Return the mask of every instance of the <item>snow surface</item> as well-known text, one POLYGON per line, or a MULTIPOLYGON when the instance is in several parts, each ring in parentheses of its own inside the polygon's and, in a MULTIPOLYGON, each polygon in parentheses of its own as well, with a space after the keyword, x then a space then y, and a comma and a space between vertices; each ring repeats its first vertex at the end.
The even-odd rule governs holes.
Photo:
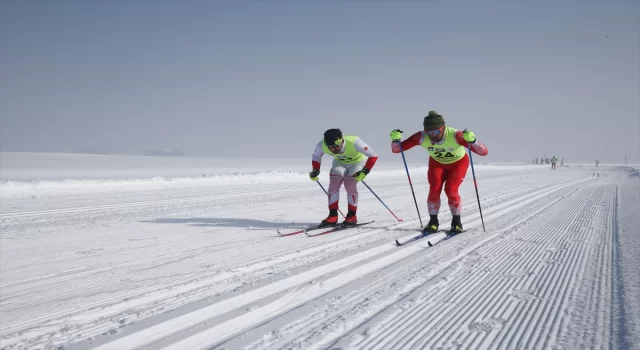
MULTIPOLYGON (((486 233, 483 229, 470 170, 460 191, 464 201, 463 224, 468 231, 451 239, 440 233, 397 248, 394 239, 408 239, 419 233, 420 224, 402 160, 381 161, 365 181, 402 221, 397 221, 367 188, 360 184, 359 222, 375 220, 371 225, 316 237, 278 235, 275 229, 290 230, 316 224, 327 215, 325 194, 307 177, 311 159, 225 159, 64 154, 0 153, 0 349, 438 349, 640 349, 640 166, 608 166, 574 165, 551 171, 547 165, 514 165, 482 164, 475 167, 486 233)), ((428 222, 426 165, 408 163, 423 223, 428 222)), ((443 194, 442 228, 448 228, 451 217, 443 194)), ((329 158, 319 181, 326 187, 329 158)))

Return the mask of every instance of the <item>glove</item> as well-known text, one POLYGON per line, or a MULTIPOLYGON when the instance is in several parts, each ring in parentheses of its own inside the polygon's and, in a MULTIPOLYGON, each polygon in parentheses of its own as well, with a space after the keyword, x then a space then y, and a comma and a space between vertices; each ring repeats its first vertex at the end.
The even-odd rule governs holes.
POLYGON ((320 173, 320 170, 318 169, 313 169, 309 174, 310 179, 313 181, 318 181, 318 177, 320 173))
POLYGON ((353 175, 356 179, 357 181, 361 181, 364 180, 367 175, 370 171, 369 169, 365 168, 363 168, 363 169, 357 172, 353 175))
POLYGON ((476 139, 475 134, 472 132, 465 129, 463 132, 463 139, 469 143, 475 143, 476 139))
POLYGON ((398 129, 394 129, 391 133, 390 136, 391 140, 395 142, 399 142, 402 138, 402 133, 404 132, 398 129))

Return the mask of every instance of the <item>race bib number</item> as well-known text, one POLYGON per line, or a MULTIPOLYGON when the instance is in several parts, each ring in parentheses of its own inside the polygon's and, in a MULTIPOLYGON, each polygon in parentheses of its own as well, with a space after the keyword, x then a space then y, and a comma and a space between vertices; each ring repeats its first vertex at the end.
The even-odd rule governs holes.
POLYGON ((434 152, 433 154, 435 158, 443 159, 448 158, 456 158, 456 156, 450 152, 434 152))

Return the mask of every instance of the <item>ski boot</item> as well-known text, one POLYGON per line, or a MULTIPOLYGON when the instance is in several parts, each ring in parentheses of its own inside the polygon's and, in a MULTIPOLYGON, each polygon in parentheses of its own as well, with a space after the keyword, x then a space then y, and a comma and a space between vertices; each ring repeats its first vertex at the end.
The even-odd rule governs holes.
POLYGON ((328 217, 321 222, 319 226, 319 227, 332 226, 337 224, 338 222, 338 216, 337 209, 331 209, 328 217))
POLYGON ((455 235, 463 232, 463 227, 461 221, 460 215, 453 215, 451 226, 449 234, 451 235, 455 235))
POLYGON ((423 232, 424 235, 431 234, 437 232, 439 229, 439 223, 437 215, 430 215, 430 220, 428 224, 424 227, 423 232))
POLYGON ((354 225, 357 224, 357 220, 356 213, 355 211, 349 210, 345 219, 342 224, 344 226, 354 225))

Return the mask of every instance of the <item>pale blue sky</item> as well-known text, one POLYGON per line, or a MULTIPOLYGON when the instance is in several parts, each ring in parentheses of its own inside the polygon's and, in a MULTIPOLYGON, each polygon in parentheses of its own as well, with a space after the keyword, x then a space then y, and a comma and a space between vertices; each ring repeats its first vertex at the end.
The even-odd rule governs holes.
MULTIPOLYGON (((71 151, 86 145, 109 151, 136 153, 150 148, 171 147, 182 149, 187 155, 309 157, 326 128, 340 127, 344 132, 359 135, 379 152, 381 159, 398 160, 390 151, 388 135, 392 128, 402 128, 407 136, 421 129, 423 116, 432 108, 440 112, 451 127, 472 129, 490 149, 489 161, 526 161, 547 154, 575 161, 622 162, 626 152, 630 162, 640 163, 640 1, 287 1, 1 1, 0 6, 0 150, 5 151, 71 151)), ((426 151, 415 149, 406 154, 409 159, 426 159, 426 151)))

